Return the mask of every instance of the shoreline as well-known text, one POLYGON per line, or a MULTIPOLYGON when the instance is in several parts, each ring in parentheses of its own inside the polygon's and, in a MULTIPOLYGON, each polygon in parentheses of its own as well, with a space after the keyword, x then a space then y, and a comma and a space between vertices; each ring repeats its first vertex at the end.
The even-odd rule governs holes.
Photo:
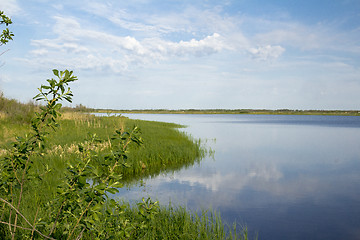
POLYGON ((150 114, 243 114, 266 115, 323 115, 346 116, 360 116, 360 110, 290 110, 286 109, 274 110, 264 110, 242 109, 236 109, 232 110, 224 109, 206 109, 202 110, 198 109, 171 110, 161 109, 153 109, 125 110, 103 109, 92 109, 91 112, 112 113, 127 113, 150 114))

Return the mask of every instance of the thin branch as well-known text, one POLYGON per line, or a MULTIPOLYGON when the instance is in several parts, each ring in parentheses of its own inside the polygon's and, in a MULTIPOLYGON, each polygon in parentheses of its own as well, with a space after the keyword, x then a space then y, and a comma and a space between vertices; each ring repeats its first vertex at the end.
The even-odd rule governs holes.
MULTIPOLYGON (((11 208, 18 214, 28 223, 31 228, 31 229, 28 230, 33 230, 43 237, 48 239, 52 239, 54 240, 56 239, 47 236, 43 234, 35 228, 36 227, 32 225, 23 214, 10 203, 4 199, 0 197, 0 201, 4 202, 5 203, 11 208)), ((0 222, 9 225, 9 227, 13 226, 15 227, 22 228, 24 227, 17 226, 13 224, 4 222, 0 222)))
POLYGON ((71 236, 77 227, 84 214, 87 212, 90 206, 94 199, 92 199, 89 203, 88 205, 82 213, 77 221, 75 226, 74 227, 72 231, 68 237, 69 240, 71 236))
POLYGON ((85 228, 82 229, 82 230, 76 239, 76 240, 80 240, 82 237, 83 233, 85 230, 85 228))
MULTIPOLYGON (((12 204, 14 201, 14 195, 12 189, 12 185, 10 185, 11 200, 12 204)), ((9 223, 11 223, 12 214, 13 210, 11 208, 10 210, 9 219, 9 223)), ((9 226, 9 230, 12 235, 12 229, 10 224, 9 226)))
POLYGON ((12 166, 14 175, 19 184, 20 184, 20 179, 19 179, 17 174, 16 171, 16 167, 14 165, 14 160, 15 159, 11 158, 11 162, 10 160, 12 166))
POLYGON ((57 222, 62 209, 66 201, 65 199, 60 207, 56 217, 53 225, 49 234, 49 237, 55 229, 56 225, 57 222))
POLYGON ((34 220, 33 227, 31 235, 31 239, 32 239, 34 234, 36 221, 38 212, 39 210, 39 208, 37 208, 37 209, 34 220))
POLYGON ((1 219, 3 219, 5 213, 4 209, 5 210, 6 203, 3 203, 3 210, 2 214, 1 219))
MULTIPOLYGON (((55 240, 56 240, 56 239, 49 237, 46 236, 37 230, 35 229, 36 232, 43 237, 48 239, 55 240)), ((32 231, 33 229, 20 226, 17 226, 17 228, 21 228, 20 229, 32 231)), ((14 224, 11 224, 6 222, 0 221, 1 224, 9 225, 14 226, 14 224)))
MULTIPOLYGON (((1 224, 3 224, 11 226, 15 226, 16 225, 6 222, 0 221, 1 224)), ((20 226, 18 226, 16 227, 24 230, 30 230, 30 231, 33 229, 20 226)))

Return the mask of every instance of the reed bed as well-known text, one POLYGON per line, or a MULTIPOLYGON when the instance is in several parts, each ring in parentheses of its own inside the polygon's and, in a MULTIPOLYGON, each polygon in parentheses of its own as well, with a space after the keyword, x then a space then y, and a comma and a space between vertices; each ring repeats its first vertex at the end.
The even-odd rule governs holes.
MULTIPOLYGON (((32 171, 45 172, 40 179, 32 181, 32 185, 24 189, 23 202, 27 205, 22 208, 26 216, 34 216, 36 212, 46 214, 46 207, 36 208, 34 206, 41 206, 56 195, 56 187, 64 177, 64 173, 67 166, 65 159, 79 158, 78 144, 91 145, 86 140, 89 135, 96 134, 101 141, 95 146, 91 146, 95 153, 94 160, 101 164, 102 156, 112 148, 110 138, 116 129, 125 129, 134 125, 138 126, 142 131, 142 137, 145 143, 140 147, 131 147, 128 156, 127 163, 129 167, 123 169, 119 172, 123 177, 124 184, 128 184, 150 176, 155 176, 163 172, 173 171, 199 163, 201 159, 207 152, 200 140, 193 138, 177 129, 183 126, 176 124, 134 120, 123 117, 97 117, 88 114, 70 113, 64 113, 59 121, 60 126, 55 132, 51 132, 46 138, 47 150, 42 156, 34 156, 34 165, 32 171)), ((128 239, 179 239, 248 239, 246 229, 237 230, 236 225, 229 227, 222 223, 219 215, 209 211, 204 211, 200 214, 188 212, 184 207, 161 207, 150 221, 146 223, 150 226, 146 231, 139 229, 128 239)), ((9 121, 3 121, 0 130, 0 158, 7 154, 9 143, 16 135, 22 135, 26 130, 26 124, 14 124, 9 121)), ((124 203, 123 213, 129 221, 135 223, 142 220, 138 210, 129 204, 124 203)), ((83 236, 83 239, 91 239, 91 236, 83 236)))
MULTIPOLYGON (((90 135, 96 134, 101 141, 92 150, 96 152, 96 157, 93 159, 100 164, 103 156, 112 149, 110 138, 117 129, 125 129, 134 125, 138 126, 142 131, 142 137, 145 143, 140 147, 131 147, 126 163, 129 167, 120 169, 122 170, 117 173, 122 175, 125 184, 130 184, 146 177, 155 176, 163 172, 172 171, 198 163, 207 152, 201 145, 201 141, 193 139, 189 136, 176 129, 182 126, 174 124, 133 120, 123 117, 97 117, 89 114, 71 113, 64 113, 59 121, 60 126, 57 130, 47 135, 45 143, 47 145, 46 150, 42 156, 34 156, 34 171, 42 172, 46 169, 51 169, 51 172, 43 176, 41 186, 37 186, 36 191, 41 195, 49 194, 49 197, 56 192, 57 181, 61 181, 66 168, 65 159, 70 159, 79 158, 78 144, 87 145, 87 140, 90 135), (43 187, 44 185, 44 193, 39 193, 43 187)), ((9 145, 16 135, 23 135, 26 128, 26 124, 13 124, 9 121, 0 126, 0 157, 4 157, 8 153, 9 145)), ((29 192, 33 191, 29 188, 29 192)))
MULTIPOLYGON (((152 219, 147 223, 150 227, 144 231, 138 231, 136 235, 129 239, 138 239, 140 238, 145 240, 166 239, 199 240, 219 240, 232 239, 247 240, 249 239, 247 227, 245 226, 241 226, 235 223, 231 226, 224 224, 221 219, 220 214, 209 210, 203 210, 199 213, 195 212, 191 212, 182 206, 174 207, 170 205, 167 207, 163 206, 159 208, 153 219, 152 219)), ((130 221, 137 222, 135 221, 140 221, 141 217, 137 208, 138 207, 127 205, 125 212, 130 221)))

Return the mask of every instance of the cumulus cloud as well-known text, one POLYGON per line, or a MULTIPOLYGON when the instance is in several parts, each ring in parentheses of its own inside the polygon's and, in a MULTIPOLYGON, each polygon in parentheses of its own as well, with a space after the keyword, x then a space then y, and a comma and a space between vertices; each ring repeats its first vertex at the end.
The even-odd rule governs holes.
POLYGON ((256 48, 252 48, 248 49, 249 53, 256 59, 261 60, 268 60, 275 59, 281 56, 285 51, 285 49, 284 48, 280 46, 275 46, 268 45, 264 46, 261 46, 256 48))
POLYGON ((228 48, 220 34, 215 33, 198 40, 182 41, 175 42, 158 38, 146 38, 139 40, 131 36, 120 36, 102 31, 92 30, 82 26, 78 20, 74 18, 57 16, 53 18, 56 22, 53 28, 56 38, 52 39, 40 39, 32 40, 31 44, 36 48, 29 52, 32 64, 36 64, 36 61, 40 66, 47 62, 61 66, 64 64, 78 68, 107 68, 114 72, 120 72, 126 70, 130 64, 143 64, 148 62, 159 61, 174 57, 186 57, 190 56, 197 57, 205 56, 219 52, 224 49, 228 48), (63 32, 72 32, 69 36, 63 32))
POLYGON ((209 55, 219 52, 225 49, 229 49, 230 47, 226 45, 224 40, 222 36, 221 37, 219 33, 215 33, 200 40, 192 39, 189 41, 184 41, 174 42, 157 39, 145 40, 144 43, 147 47, 152 53, 157 55, 161 58, 173 56, 197 56, 197 57, 209 55))

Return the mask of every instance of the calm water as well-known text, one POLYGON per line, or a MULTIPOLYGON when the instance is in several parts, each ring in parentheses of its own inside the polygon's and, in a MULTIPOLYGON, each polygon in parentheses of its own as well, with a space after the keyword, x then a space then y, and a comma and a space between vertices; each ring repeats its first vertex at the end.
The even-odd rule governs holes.
POLYGON ((174 204, 184 205, 193 210, 211 208, 220 212, 224 221, 231 223, 235 221, 247 225, 251 233, 258 232, 260 239, 360 239, 360 117, 316 116, 236 115, 184 115, 124 114, 132 118, 180 123, 189 126, 184 130, 196 138, 207 139, 206 145, 216 151, 213 158, 205 158, 199 165, 173 173, 164 174, 155 178, 144 180, 144 185, 121 190, 119 196, 132 200, 138 200, 143 196, 150 196, 166 205, 170 201, 174 204))

